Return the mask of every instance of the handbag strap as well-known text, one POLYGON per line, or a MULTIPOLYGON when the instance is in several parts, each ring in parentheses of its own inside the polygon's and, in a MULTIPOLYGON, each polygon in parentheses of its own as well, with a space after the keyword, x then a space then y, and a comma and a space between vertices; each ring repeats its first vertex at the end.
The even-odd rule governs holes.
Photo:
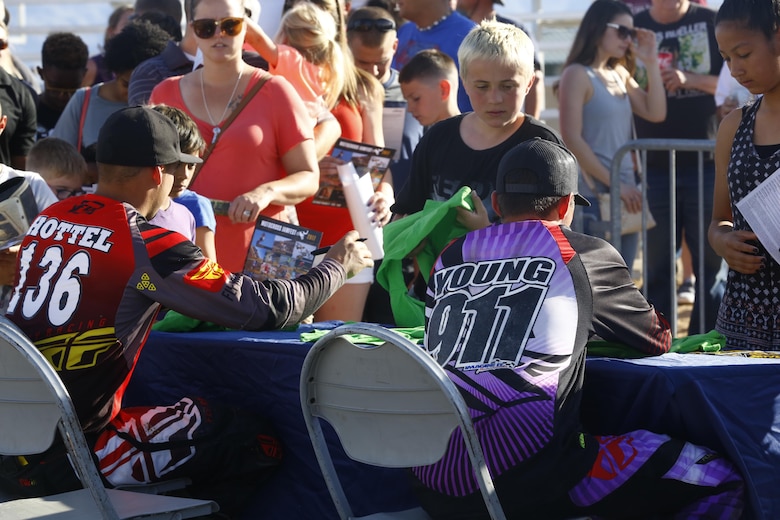
POLYGON ((82 148, 83 134, 83 130, 85 122, 89 104, 91 93, 91 87, 86 87, 84 99, 82 105, 81 113, 79 122, 77 142, 77 149, 80 153, 82 148))
MULTIPOLYGON (((631 153, 633 154, 633 158, 636 171, 640 178, 643 174, 642 161, 642 154, 638 149, 634 149, 631 153)), ((632 113, 631 126, 632 124, 632 140, 638 140, 635 123, 635 120, 632 113)))
POLYGON ((270 78, 272 74, 265 73, 252 87, 238 105, 224 121, 219 127, 219 133, 215 134, 214 139, 207 147, 202 157, 202 162, 197 166, 189 185, 193 185, 197 177, 213 151, 219 139, 248 103, 270 78))

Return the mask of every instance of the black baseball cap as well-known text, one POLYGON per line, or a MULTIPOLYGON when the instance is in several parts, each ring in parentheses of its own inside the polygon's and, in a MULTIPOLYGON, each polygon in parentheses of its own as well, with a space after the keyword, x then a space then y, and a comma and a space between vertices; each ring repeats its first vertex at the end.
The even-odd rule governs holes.
POLYGON ((568 149, 554 142, 535 137, 511 148, 503 157, 499 163, 495 190, 500 194, 530 194, 544 196, 564 196, 574 192, 576 205, 590 206, 590 201, 578 194, 578 165, 575 157, 568 149))
POLYGON ((196 156, 181 152, 178 132, 174 123, 167 117, 147 107, 127 107, 110 115, 101 128, 98 137, 96 159, 97 163, 125 166, 136 166, 140 167, 159 166, 180 162, 194 164, 203 162, 196 156))

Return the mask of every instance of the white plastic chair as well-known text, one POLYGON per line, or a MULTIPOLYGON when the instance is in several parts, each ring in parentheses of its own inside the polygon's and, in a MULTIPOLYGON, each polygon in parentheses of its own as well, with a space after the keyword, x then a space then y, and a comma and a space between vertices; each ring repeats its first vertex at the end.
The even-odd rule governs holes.
POLYGON ((0 454, 14 456, 41 453, 50 447, 58 429, 67 449, 72 464, 85 489, 38 498, 19 499, 0 503, 0 518, 7 520, 46 518, 61 520, 107 519, 112 520, 135 518, 152 519, 180 519, 206 515, 218 511, 219 507, 215 502, 149 494, 105 488, 93 461, 93 456, 86 442, 69 395, 54 369, 30 340, 14 324, 0 316, 0 454))
MULTIPOLYGON (((326 444, 318 417, 330 423, 337 433, 347 455, 353 460, 384 467, 410 467, 436 463, 444 454, 451 434, 457 426, 461 428, 475 473, 490 516, 495 520, 506 518, 500 504, 466 405, 457 389, 440 366, 420 347, 391 331, 375 324, 358 323, 340 326, 317 341, 306 357, 302 368, 300 389, 303 414, 320 468, 339 515, 344 520, 355 518, 341 486, 326 444), (351 334, 365 334, 384 340, 382 345, 355 345, 343 336, 351 334)), ((391 518, 395 519, 430 518, 419 508, 395 513, 382 513, 363 518, 391 518)))

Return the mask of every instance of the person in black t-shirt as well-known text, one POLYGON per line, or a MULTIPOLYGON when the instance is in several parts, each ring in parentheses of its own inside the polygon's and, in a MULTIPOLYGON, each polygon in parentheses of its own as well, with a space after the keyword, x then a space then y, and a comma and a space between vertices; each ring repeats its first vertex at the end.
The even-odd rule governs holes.
POLYGON ((483 21, 466 36, 458 51, 461 78, 474 111, 436 123, 424 135, 414 152, 409 180, 396 195, 396 202, 392 209, 397 215, 405 215, 422 210, 426 200, 447 200, 463 186, 470 186, 484 202, 490 213, 489 197, 494 188, 498 162, 506 151, 525 140, 538 137, 562 144, 562 140, 555 130, 523 112, 525 97, 534 80, 533 43, 523 31, 514 26, 493 21, 483 21))

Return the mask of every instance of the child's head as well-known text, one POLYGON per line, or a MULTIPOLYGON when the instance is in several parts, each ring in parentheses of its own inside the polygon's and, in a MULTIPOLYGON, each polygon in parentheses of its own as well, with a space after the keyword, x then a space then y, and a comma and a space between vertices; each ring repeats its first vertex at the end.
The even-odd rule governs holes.
POLYGON ((428 49, 419 52, 403 67, 399 74, 399 81, 403 95, 407 102, 409 111, 424 127, 457 114, 457 99, 458 77, 457 68, 452 58, 438 50, 428 49))
POLYGON ((347 20, 347 41, 357 67, 371 74, 383 83, 388 80, 390 73, 390 66, 398 44, 395 20, 390 13, 380 7, 363 7, 351 11, 347 20))
POLYGON ((764 94, 775 90, 779 82, 777 70, 780 65, 780 0, 724 0, 717 14, 715 33, 720 52, 729 67, 732 76, 753 94, 764 94))
POLYGON ((522 107, 527 93, 534 81, 533 43, 528 35, 516 26, 492 21, 484 21, 469 32, 459 47, 458 56, 460 67, 460 76, 475 113, 480 119, 491 126, 502 126, 515 123, 522 115, 522 107))
POLYGON ((486 20, 471 30, 461 44, 458 50, 458 58, 460 66, 460 76, 465 80, 468 74, 470 65, 476 60, 491 61, 497 65, 514 69, 520 71, 522 75, 530 80, 534 74, 533 54, 534 50, 533 42, 525 32, 513 25, 486 20))
POLYGON ((49 35, 43 43, 41 54, 42 65, 37 70, 44 82, 44 88, 40 98, 46 105, 57 110, 63 110, 74 93, 80 87, 86 72, 88 57, 88 48, 84 41, 77 35, 69 32, 58 32, 49 35))
MULTIPOLYGON (((168 117, 176 126, 179 138, 181 152, 198 156, 204 151, 205 143, 198 129, 196 124, 187 113, 178 108, 161 104, 152 107, 152 109, 168 117)), ((173 198, 178 197, 189 185, 195 170, 195 164, 181 163, 174 174, 174 183, 170 195, 173 198)))
POLYGON ((60 200, 83 193, 82 189, 87 175, 87 165, 81 154, 69 142, 53 137, 47 137, 36 142, 28 153, 26 167, 30 171, 39 173, 60 200))
POLYGON ((321 77, 323 83, 326 87, 326 104, 330 107, 335 105, 341 90, 342 81, 339 73, 342 69, 344 62, 344 57, 337 39, 337 29, 335 19, 324 10, 309 2, 299 2, 286 12, 282 18, 276 40, 279 43, 288 45, 296 49, 309 62, 320 67, 322 72, 321 77))
POLYGON ((111 39, 106 46, 104 61, 106 68, 115 74, 116 84, 119 88, 119 93, 126 99, 129 79, 134 69, 142 62, 161 53, 169 43, 170 37, 163 29, 147 21, 139 20, 130 23, 118 34, 111 39))

